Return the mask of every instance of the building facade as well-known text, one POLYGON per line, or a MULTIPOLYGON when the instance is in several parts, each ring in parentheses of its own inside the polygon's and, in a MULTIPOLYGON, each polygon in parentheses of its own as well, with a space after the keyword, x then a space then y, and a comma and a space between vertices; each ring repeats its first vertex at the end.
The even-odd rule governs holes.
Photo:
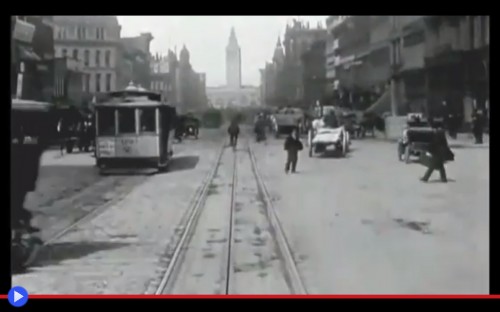
POLYGON ((170 97, 175 99, 177 108, 180 113, 185 113, 203 110, 207 107, 207 99, 205 91, 205 75, 194 71, 190 62, 190 54, 186 46, 184 46, 179 55, 179 60, 173 61, 176 65, 171 67, 171 75, 175 78, 174 87, 172 87, 174 94, 170 97))
POLYGON ((471 97, 478 107, 484 107, 489 97, 489 17, 485 16, 377 16, 363 17, 349 16, 338 20, 331 16, 327 21, 328 37, 326 59, 327 76, 334 87, 349 94, 349 101, 351 105, 356 102, 353 98, 368 98, 379 106, 378 111, 391 111, 393 115, 402 115, 414 111, 423 112, 429 115, 441 115, 449 113, 466 116, 470 114, 472 109, 465 99, 471 97), (377 102, 375 98, 386 98, 377 102))
POLYGON ((11 23, 11 96, 26 99, 42 101, 52 101, 54 98, 54 57, 53 34, 54 28, 52 16, 11 16, 11 23))
POLYGON ((327 84, 325 63, 326 61, 325 51, 326 47, 326 40, 318 40, 313 42, 307 51, 302 54, 302 60, 303 74, 302 83, 304 92, 302 101, 303 101, 305 107, 310 107, 316 105, 317 103, 324 102, 327 84))
POLYGON ((56 28, 54 34, 55 52, 57 57, 69 58, 83 62, 83 70, 82 89, 85 95, 87 101, 95 96, 99 96, 106 92, 112 91, 117 89, 117 61, 120 44, 120 38, 121 28, 115 16, 55 16, 54 21, 56 28))
POLYGON ((256 106, 260 106, 260 88, 252 86, 244 86, 241 82, 242 71, 241 66, 241 49, 238 43, 235 30, 232 27, 230 34, 226 51, 226 85, 217 87, 206 87, 206 96, 208 99, 208 105, 215 108, 241 107, 256 106))
POLYGON ((323 97, 318 93, 324 93, 324 86, 326 82, 324 65, 325 61, 324 49, 325 49, 326 30, 319 25, 315 28, 311 28, 308 24, 294 19, 292 24, 287 25, 283 42, 279 38, 274 50, 272 62, 268 63, 262 71, 263 75, 261 82, 261 87, 264 91, 264 100, 266 105, 275 106, 293 105, 307 107, 316 102, 318 97, 323 97), (319 88, 323 90, 318 92, 319 88))
POLYGON ((141 33, 140 36, 120 38, 120 42, 117 57, 117 80, 116 87, 119 89, 125 88, 131 81, 135 84, 144 87, 150 86, 151 80, 151 76, 150 78, 152 57, 150 51, 150 43, 154 38, 151 33, 141 33))
POLYGON ((150 66, 150 81, 149 90, 156 92, 161 93, 165 99, 168 99, 169 93, 172 93, 173 87, 170 70, 168 54, 168 56, 156 55, 151 59, 150 66))

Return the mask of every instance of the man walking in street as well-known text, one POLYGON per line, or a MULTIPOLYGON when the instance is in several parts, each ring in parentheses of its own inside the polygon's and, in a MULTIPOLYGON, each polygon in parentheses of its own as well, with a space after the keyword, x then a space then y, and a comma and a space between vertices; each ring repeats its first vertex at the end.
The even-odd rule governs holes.
POLYGON ((239 134, 240 130, 238 124, 236 120, 233 120, 230 125, 228 129, 228 133, 230 137, 230 145, 234 147, 236 147, 239 134))
POLYGON ((285 168, 285 172, 288 173, 291 171, 292 173, 296 173, 296 168, 298 160, 298 152, 302 150, 303 146, 299 138, 299 135, 296 130, 295 137, 291 132, 285 141, 284 146, 284 150, 287 151, 287 158, 285 168))
POLYGON ((454 156, 451 150, 450 150, 446 141, 446 137, 444 131, 440 129, 436 129, 431 142, 428 149, 428 153, 430 154, 430 158, 426 164, 428 168, 424 175, 420 180, 427 183, 429 179, 434 170, 439 170, 441 180, 443 183, 447 183, 446 171, 444 166, 444 162, 453 160, 454 156))

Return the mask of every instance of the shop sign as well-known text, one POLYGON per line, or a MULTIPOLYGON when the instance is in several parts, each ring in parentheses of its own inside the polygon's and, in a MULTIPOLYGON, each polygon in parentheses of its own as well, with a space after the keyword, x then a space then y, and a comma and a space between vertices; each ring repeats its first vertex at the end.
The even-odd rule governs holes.
POLYGON ((36 28, 33 24, 23 21, 19 19, 16 19, 12 35, 13 39, 21 41, 27 43, 31 43, 33 39, 34 33, 36 28))

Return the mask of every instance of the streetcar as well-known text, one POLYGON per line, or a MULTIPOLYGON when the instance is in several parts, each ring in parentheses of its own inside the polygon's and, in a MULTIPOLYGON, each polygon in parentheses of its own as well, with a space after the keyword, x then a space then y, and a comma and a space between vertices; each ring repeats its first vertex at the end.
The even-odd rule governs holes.
POLYGON ((106 100, 95 105, 96 149, 96 164, 101 174, 119 173, 132 170, 153 169, 157 172, 166 171, 173 154, 173 146, 176 118, 176 111, 174 107, 162 99, 161 94, 149 91, 135 86, 131 83, 125 90, 110 92, 106 100))

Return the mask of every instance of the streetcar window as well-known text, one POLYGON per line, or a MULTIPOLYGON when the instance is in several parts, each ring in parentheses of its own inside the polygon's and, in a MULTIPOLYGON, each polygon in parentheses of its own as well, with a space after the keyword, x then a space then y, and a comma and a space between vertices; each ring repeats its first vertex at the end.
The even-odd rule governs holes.
POLYGON ((97 112, 98 118, 98 135, 101 136, 109 136, 107 135, 114 136, 115 134, 115 109, 111 108, 102 108, 97 112))
POLYGON ((119 120, 119 131, 117 131, 121 134, 129 134, 136 133, 135 128, 135 108, 122 108, 118 110, 119 120))
POLYGON ((139 110, 140 128, 140 132, 156 132, 156 108, 144 108, 139 110))

